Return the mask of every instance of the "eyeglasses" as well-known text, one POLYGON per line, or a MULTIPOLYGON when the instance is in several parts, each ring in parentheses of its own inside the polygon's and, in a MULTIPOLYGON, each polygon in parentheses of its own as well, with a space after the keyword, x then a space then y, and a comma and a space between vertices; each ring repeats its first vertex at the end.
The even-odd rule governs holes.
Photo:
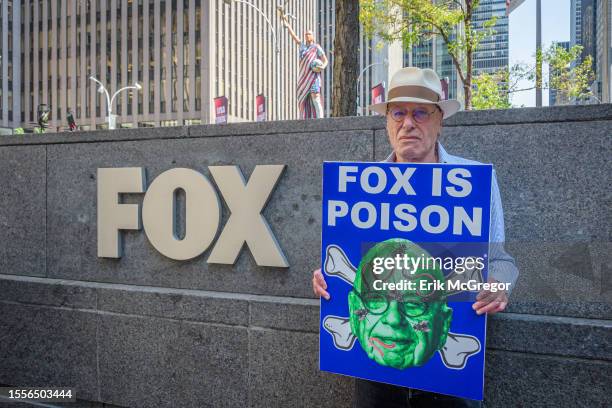
POLYGON ((391 301, 395 300, 398 304, 398 308, 401 314, 411 318, 418 317, 426 313, 428 309, 428 304, 420 299, 411 294, 404 294, 396 292, 390 292, 386 295, 379 292, 370 292, 362 294, 355 290, 352 291, 359 297, 369 313, 376 315, 383 315, 388 309, 391 301))
MULTIPOLYGON (((405 109, 398 107, 392 107, 391 109, 387 109, 387 113, 389 113, 392 119, 397 122, 403 122, 410 111, 412 117, 415 122, 420 124, 425 123, 429 120, 432 115, 437 111, 435 110, 430 112, 423 108, 416 108, 412 110, 405 109)), ((438 110, 440 108, 436 106, 438 110)))

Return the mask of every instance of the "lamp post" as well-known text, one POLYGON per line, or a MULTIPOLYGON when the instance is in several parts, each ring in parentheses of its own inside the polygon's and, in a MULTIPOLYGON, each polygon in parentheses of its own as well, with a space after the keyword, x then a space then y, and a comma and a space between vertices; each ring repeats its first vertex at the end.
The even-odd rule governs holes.
POLYGON ((373 63, 363 68, 358 77, 357 82, 357 86, 358 90, 357 95, 357 110, 358 116, 362 116, 363 115, 360 98, 360 81, 364 73, 371 67, 378 65, 383 65, 387 66, 388 64, 388 60, 384 58, 383 62, 381 62, 373 63))
POLYGON ((115 129, 116 121, 116 115, 112 114, 113 101, 118 94, 123 91, 133 89, 137 90, 141 90, 142 86, 136 82, 134 85, 128 86, 123 87, 116 91, 111 97, 109 93, 102 83, 97 79, 93 76, 90 76, 89 79, 95 82, 99 85, 98 93, 105 94, 107 103, 108 121, 108 129, 115 129))
MULTIPOLYGON (((276 55, 276 66, 280 69, 280 49, 279 49, 275 30, 271 22, 264 12, 256 6, 248 1, 242 0, 224 0, 226 5, 231 5, 232 2, 237 3, 242 3, 252 8, 260 14, 265 20, 272 34, 273 41, 276 55)), ((275 101, 276 119, 278 120, 280 117, 280 71, 275 76, 276 92, 275 101)))

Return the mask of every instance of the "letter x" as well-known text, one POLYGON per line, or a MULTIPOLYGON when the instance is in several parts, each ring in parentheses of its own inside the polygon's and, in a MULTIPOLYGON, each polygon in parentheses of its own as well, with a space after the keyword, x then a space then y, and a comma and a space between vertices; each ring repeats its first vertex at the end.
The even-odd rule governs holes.
POLYGON ((289 267, 288 263, 266 220, 261 213, 266 204, 284 169, 285 165, 257 165, 254 170, 247 184, 238 166, 210 166, 209 169, 231 213, 230 217, 223 230, 207 261, 209 263, 233 264, 238 256, 243 245, 246 242, 258 266, 289 267))

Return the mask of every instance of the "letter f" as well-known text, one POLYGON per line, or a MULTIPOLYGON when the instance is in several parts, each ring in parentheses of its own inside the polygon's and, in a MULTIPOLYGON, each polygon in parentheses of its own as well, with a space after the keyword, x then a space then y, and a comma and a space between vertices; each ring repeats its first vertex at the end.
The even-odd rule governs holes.
POLYGON ((145 174, 143 168, 98 168, 97 173, 97 245, 98 257, 111 258, 121 258, 122 250, 120 230, 141 230, 140 208, 138 204, 119 204, 119 193, 143 193, 145 189, 145 174))

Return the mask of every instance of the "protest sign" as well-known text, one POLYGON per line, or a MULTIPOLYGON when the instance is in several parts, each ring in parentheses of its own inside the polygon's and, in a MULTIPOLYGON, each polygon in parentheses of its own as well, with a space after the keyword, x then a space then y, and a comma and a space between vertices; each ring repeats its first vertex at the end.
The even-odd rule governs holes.
POLYGON ((486 332, 486 315, 478 316, 471 308, 476 296, 487 281, 492 165, 474 165, 376 163, 326 162, 323 167, 322 252, 322 269, 331 299, 321 299, 320 343, 320 369, 326 371, 428 391, 474 399, 482 399, 484 383, 484 351, 486 332))

